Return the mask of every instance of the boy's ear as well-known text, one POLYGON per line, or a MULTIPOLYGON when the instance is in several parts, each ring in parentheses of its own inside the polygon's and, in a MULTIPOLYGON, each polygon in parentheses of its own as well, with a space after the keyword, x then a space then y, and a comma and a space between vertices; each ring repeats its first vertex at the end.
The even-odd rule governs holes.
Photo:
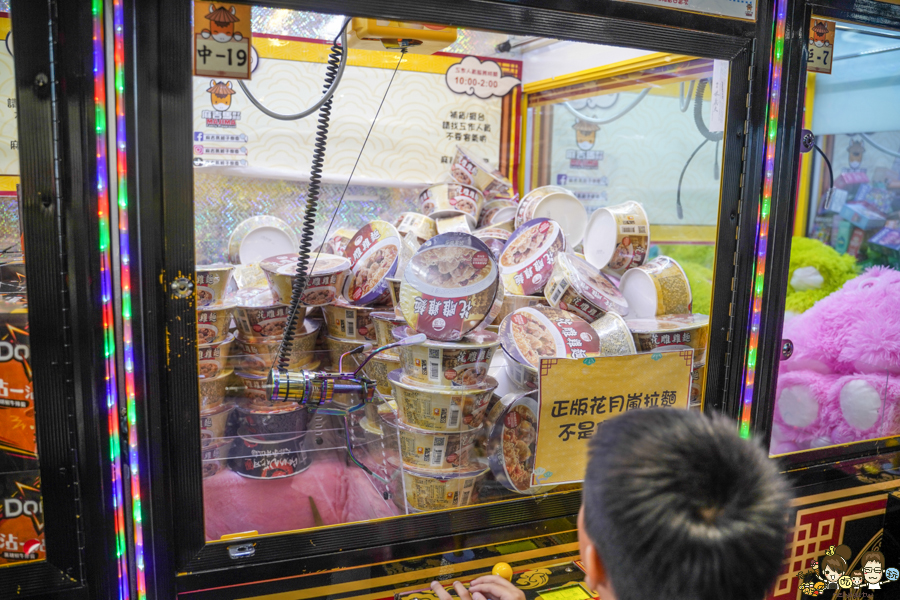
POLYGON ((588 540, 584 547, 584 551, 582 557, 586 572, 588 585, 593 588, 592 591, 599 592, 603 599, 611 597, 609 591, 611 591, 610 586, 603 561, 592 542, 588 540))

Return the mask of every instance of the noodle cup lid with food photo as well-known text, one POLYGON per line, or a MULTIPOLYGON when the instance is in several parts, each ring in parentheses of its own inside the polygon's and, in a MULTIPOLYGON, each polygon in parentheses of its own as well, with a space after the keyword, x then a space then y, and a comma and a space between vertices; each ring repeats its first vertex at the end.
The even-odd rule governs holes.
POLYGON ((622 277, 619 288, 630 307, 630 317, 643 318, 671 314, 683 314, 692 312, 692 293, 688 279, 680 265, 673 259, 666 256, 659 256, 646 264, 628 271, 622 277))
POLYGON ((234 270, 234 265, 226 263, 217 263, 208 265, 197 265, 195 268, 197 291, 197 306, 200 307, 221 303, 226 294, 227 288, 234 270))
POLYGON ((488 317, 499 287, 497 264, 488 247, 480 240, 469 234, 452 232, 439 235, 425 242, 414 255, 404 271, 400 297, 401 310, 409 325, 431 339, 451 341, 458 340, 480 324, 488 317))
POLYGON ((544 294, 550 305, 573 312, 590 321, 596 320, 608 311, 622 316, 628 315, 629 310, 628 302, 617 287, 602 273, 588 262, 572 253, 559 254, 549 281, 544 290, 544 294))
POLYGON ((542 488, 531 488, 537 432, 538 404, 533 396, 533 392, 510 394, 500 400, 494 408, 499 408, 499 413, 495 418, 489 436, 489 465, 497 481, 510 490, 524 494, 546 491, 542 488))
MULTIPOLYGON (((317 306, 332 303, 339 294, 350 266, 350 261, 343 256, 321 253, 312 253, 307 260, 308 278, 306 287, 301 298, 301 303, 307 306, 317 306)), ((296 277, 298 254, 292 253, 269 257, 260 263, 275 301, 282 304, 290 304, 293 290, 293 282, 296 277)))
POLYGON ((649 221, 642 205, 632 200, 622 204, 595 210, 589 219, 584 239, 584 254, 589 263, 602 270, 620 277, 629 269, 643 265, 647 259, 650 243, 650 228, 649 221))
POLYGON ((394 276, 397 268, 400 246, 400 236, 393 225, 384 221, 373 221, 358 230, 345 250, 344 256, 351 261, 351 272, 345 285, 345 296, 353 305, 364 306, 382 299, 388 292, 386 279, 394 276))
POLYGON ((558 309, 537 306, 519 309, 505 318, 500 326, 501 345, 510 356, 517 361, 535 368, 540 368, 540 358, 574 358, 578 359, 598 356, 600 351, 599 337, 589 323, 572 313, 558 309))
POLYGON ((506 291, 511 294, 530 295, 541 291, 549 279, 558 256, 566 250, 566 237, 557 223, 549 219, 540 218, 527 221, 510 236, 500 256, 500 272, 506 291))
POLYGON ((477 188, 464 184, 454 182, 435 185, 428 188, 419 195, 419 200, 422 212, 432 219, 437 219, 458 216, 465 216, 470 227, 474 228, 476 224, 484 202, 484 196, 477 188))

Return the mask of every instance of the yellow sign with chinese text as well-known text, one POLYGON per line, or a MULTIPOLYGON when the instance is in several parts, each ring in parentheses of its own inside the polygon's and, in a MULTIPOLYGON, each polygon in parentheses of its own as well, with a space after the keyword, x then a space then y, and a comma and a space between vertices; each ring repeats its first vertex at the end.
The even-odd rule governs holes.
POLYGON ((832 62, 834 53, 836 22, 813 17, 811 19, 808 46, 808 53, 807 72, 830 74, 832 70, 832 62))
MULTIPOLYGON (((250 79, 251 67, 251 5, 196 0, 194 4, 194 76, 223 77, 235 79, 250 79)), ((223 86, 223 90, 217 90, 219 96, 229 96, 235 92, 230 89, 224 89, 225 82, 212 81, 211 89, 218 83, 223 86)))
POLYGON ((687 409, 690 397, 693 349, 623 356, 581 359, 542 359, 539 380, 540 410, 532 486, 579 482, 583 480, 587 461, 587 445, 594 432, 607 421, 628 411, 659 407, 687 409))

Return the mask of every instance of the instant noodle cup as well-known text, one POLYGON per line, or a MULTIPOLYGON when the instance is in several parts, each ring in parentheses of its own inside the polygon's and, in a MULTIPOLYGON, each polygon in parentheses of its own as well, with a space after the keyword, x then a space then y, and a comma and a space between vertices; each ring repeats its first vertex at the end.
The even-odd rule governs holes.
POLYGON ((571 253, 559 254, 549 281, 544 289, 544 295, 550 306, 557 307, 574 313, 588 321, 594 321, 609 311, 622 316, 628 315, 629 307, 625 298, 615 285, 602 273, 586 261, 571 253))
POLYGON ((244 437, 250 437, 256 439, 289 439, 307 431, 309 416, 307 408, 293 402, 278 403, 273 405, 267 402, 263 403, 251 403, 237 406, 235 410, 238 434, 244 437))
POLYGON ((311 459, 304 449, 304 436, 297 436, 287 439, 259 439, 239 435, 234 441, 229 462, 231 469, 243 477, 255 479, 270 479, 290 477, 305 471, 311 464, 311 459))
POLYGON ((222 404, 226 394, 227 382, 233 371, 229 369, 219 373, 214 377, 200 377, 199 382, 200 411, 215 408, 222 404))
POLYGON ((631 333, 625 320, 617 314, 610 312, 593 322, 591 326, 599 337, 600 349, 600 356, 616 356, 631 355, 636 353, 636 348, 631 333))
POLYGON ((497 386, 497 381, 490 377, 486 377, 477 385, 464 388, 435 388, 415 384, 403 377, 401 369, 389 373, 389 380, 398 409, 400 420, 404 423, 433 431, 461 431, 480 428, 493 391, 497 386))
POLYGON ((447 233, 435 237, 423 244, 410 261, 403 274, 400 300, 401 310, 409 326, 431 339, 449 341, 458 340, 483 323, 489 326, 494 303, 499 286, 497 265, 488 247, 472 235, 460 233, 447 233))
POLYGON ((208 344, 222 341, 227 337, 231 323, 232 312, 235 306, 228 304, 221 304, 207 306, 197 309, 197 336, 199 344, 208 344))
POLYGON ((704 393, 703 387, 705 380, 705 373, 706 367, 704 363, 700 365, 695 365, 691 374, 691 388, 689 404, 691 406, 698 406, 702 405, 704 393))
POLYGON ((199 376, 204 378, 209 377, 214 377, 227 368, 228 360, 234 340, 234 334, 228 334, 224 340, 208 344, 199 345, 198 351, 199 365, 199 376))
MULTIPOLYGON (((244 372, 267 373, 277 361, 282 342, 282 336, 260 337, 250 337, 239 333, 236 337, 236 353, 232 353, 232 364, 244 372)), ((291 352, 288 358, 288 365, 293 368, 302 367, 312 362, 315 358, 315 346, 321 322, 307 318, 303 323, 303 329, 295 333, 291 347, 291 352)))
POLYGON ((397 357, 386 356, 386 353, 382 352, 369 360, 363 369, 366 376, 376 382, 378 392, 389 397, 392 393, 392 387, 389 380, 389 374, 394 371, 400 369, 400 359, 397 357))
POLYGON ((240 396, 250 402, 262 405, 269 402, 269 391, 266 386, 268 378, 268 375, 257 373, 239 371, 235 373, 240 379, 243 385, 244 391, 240 396))
POLYGON ((504 347, 504 354, 507 358, 506 365, 506 375, 512 384, 521 390, 526 390, 530 391, 538 389, 538 369, 528 364, 520 361, 512 355, 504 347))
POLYGON ((511 233, 504 230, 491 228, 476 230, 473 235, 482 241, 491 251, 495 259, 499 261, 500 255, 511 233))
POLYGON ((205 446, 201 450, 202 472, 203 479, 211 477, 222 471, 227 470, 227 463, 230 449, 233 443, 233 440, 222 440, 205 446))
POLYGON ((709 331, 709 315, 697 314, 679 314, 648 318, 627 320, 627 324, 633 336, 638 352, 650 352, 658 350, 679 350, 694 349, 694 365, 706 363, 706 353, 709 331))
POLYGON ((463 215, 436 219, 436 226, 438 234, 453 232, 467 233, 471 233, 471 229, 467 217, 463 215))
POLYGON ((202 411, 200 414, 201 439, 201 445, 205 447, 215 443, 221 438, 225 437, 229 417, 234 408, 234 404, 226 403, 214 408, 202 411))
POLYGON ((692 294, 688 279, 681 267, 675 260, 665 256, 659 256, 643 266, 630 270, 623 275, 619 287, 630 308, 630 316, 636 318, 652 317, 662 315, 692 313, 692 294))
POLYGON ((598 336, 591 325, 573 313, 554 308, 534 307, 520 309, 505 318, 500 327, 500 336, 502 347, 517 362, 536 368, 540 368, 540 358, 584 358, 600 356, 600 346, 598 336))
POLYGON ((523 494, 532 494, 547 491, 541 488, 532 488, 531 484, 534 467, 534 458, 537 436, 538 402, 532 397, 533 391, 525 394, 510 394, 495 405, 494 412, 499 413, 495 416, 488 443, 489 464, 496 480, 508 489, 523 494))
POLYGON ((347 228, 340 228, 329 235, 318 250, 319 252, 341 256, 344 256, 344 251, 351 241, 355 231, 347 228))
MULTIPOLYGON (((392 344, 396 342, 393 335, 393 330, 398 327, 407 325, 405 319, 401 316, 396 316, 394 312, 374 312, 370 314, 370 318, 375 330, 375 336, 377 347, 381 347, 392 344)), ((382 352, 381 355, 388 356, 399 359, 400 355, 399 348, 392 348, 382 352)))
POLYGON ((489 227, 493 224, 513 220, 514 221, 518 206, 516 202, 508 199, 500 199, 487 202, 484 206, 478 224, 479 228, 489 227))
POLYGON ((501 311, 497 318, 498 323, 510 314, 521 308, 540 306, 550 307, 549 303, 547 299, 544 295, 523 295, 506 293, 501 311))
POLYGON ((643 265, 646 261, 650 243, 650 225, 643 207, 638 202, 630 201, 619 205, 598 209, 591 215, 584 237, 584 253, 588 262, 598 268, 620 277, 629 269, 643 265))
POLYGON ((402 318, 402 313, 399 302, 401 285, 402 281, 398 278, 388 278, 387 280, 390 296, 390 300, 395 314, 398 318, 402 318))
POLYGON ((566 248, 566 238, 558 224, 552 220, 540 218, 526 222, 513 233, 507 242, 500 256, 500 271, 505 289, 508 293, 524 295, 530 295, 541 291, 549 279, 557 258, 566 248))
POLYGON ((478 489, 489 470, 479 465, 476 465, 471 469, 455 473, 417 469, 406 469, 396 472, 396 483, 392 482, 392 494, 395 504, 412 512, 436 510, 443 510, 472 505, 477 497, 478 489), (404 498, 406 506, 402 506, 404 498))
POLYGON ((403 422, 393 413, 382 414, 382 428, 386 436, 398 436, 401 459, 404 465, 416 469, 428 469, 438 471, 457 471, 471 466, 475 461, 474 445, 478 428, 457 432, 444 431, 440 432, 431 431, 412 426, 403 422))
POLYGON ((459 183, 442 183, 428 188, 421 193, 418 199, 422 210, 428 217, 436 220, 450 217, 465 216, 470 228, 475 227, 484 202, 484 194, 473 186, 459 183))
MULTIPOLYGON (((275 302, 270 289, 254 288, 246 288, 228 296, 228 301, 235 304, 233 315, 238 331, 245 336, 258 337, 281 336, 287 323, 291 308, 287 305, 275 302)), ((299 330, 307 312, 307 308, 303 306, 297 306, 295 330, 299 330)))
POLYGON ((343 302, 340 302, 323 307, 327 331, 330 336, 347 340, 372 341, 376 340, 376 330, 371 317, 372 313, 384 312, 386 307, 382 306, 362 307, 349 305, 343 302))
POLYGON ((195 271, 197 288, 197 306, 200 307, 221 303, 225 297, 227 287, 234 269, 233 265, 225 263, 218 263, 209 265, 199 265, 195 267, 195 271))
POLYGON ((488 164, 487 160, 477 158, 467 149, 457 146, 457 151, 450 172, 452 178, 463 184, 473 186, 489 197, 506 197, 512 194, 512 183, 498 171, 488 164))
MULTIPOLYGON (((457 342, 449 342, 430 340, 417 344, 398 347, 405 381, 415 385, 446 388, 450 387, 461 388, 479 386, 487 379, 487 372, 494 354, 500 344, 498 335, 489 331, 479 330, 472 332, 457 342)), ((393 336, 396 340, 402 340, 416 333, 409 328, 402 326, 394 329, 393 336)))
POLYGON ((389 295, 386 278, 394 277, 397 267, 400 248, 400 237, 395 227, 384 221, 374 221, 359 229, 345 250, 344 256, 351 261, 351 273, 347 278, 344 288, 344 296, 351 303, 358 306, 387 303, 389 295))
MULTIPOLYGON (((371 349, 371 344, 360 340, 347 340, 330 336, 326 336, 325 341, 330 356, 331 364, 331 370, 338 373, 341 356, 361 346, 367 346, 371 349)), ((343 371, 355 371, 365 358, 361 352, 347 357, 343 362, 343 371)))
POLYGON ((587 211, 581 201, 571 192, 564 188, 556 186, 544 186, 534 189, 521 199, 515 217, 515 227, 520 227, 527 222, 537 218, 547 218, 557 222, 566 236, 568 246, 575 246, 581 243, 584 237, 586 225, 588 221, 587 211))
POLYGON ((435 220, 423 214, 414 212, 404 212, 399 215, 394 224, 401 237, 412 231, 421 242, 426 241, 437 234, 437 232, 435 220))
MULTIPOLYGON (((305 306, 321 306, 334 302, 341 292, 350 269, 350 261, 345 257, 331 254, 315 253, 309 256, 307 265, 308 273, 307 285, 301 296, 300 303, 305 306)), ((262 261, 260 265, 266 277, 275 303, 290 305, 293 291, 293 283, 296 277, 298 253, 273 256, 262 261)))

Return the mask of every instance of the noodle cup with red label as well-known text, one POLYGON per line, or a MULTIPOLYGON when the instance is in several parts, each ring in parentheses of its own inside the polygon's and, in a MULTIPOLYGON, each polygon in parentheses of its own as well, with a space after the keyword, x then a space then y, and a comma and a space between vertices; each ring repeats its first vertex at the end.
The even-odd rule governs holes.
POLYGON ((474 445, 481 427, 458 432, 443 431, 439 432, 418 428, 403 422, 393 412, 382 415, 382 428, 386 435, 399 437, 401 459, 404 465, 417 469, 426 469, 444 471, 456 471, 473 466, 476 456, 474 445))
POLYGON ((234 439, 228 463, 231 469, 243 477, 255 479, 271 479, 292 477, 308 469, 313 461, 304 448, 305 436, 302 435, 287 439, 280 438, 257 438, 240 435, 234 439))
POLYGON ((494 228, 486 228, 475 231, 473 235, 485 243, 485 244, 491 251, 495 259, 499 261, 500 255, 512 232, 494 228))
POLYGON ((473 186, 489 197, 509 197, 512 193, 512 183, 489 164, 487 160, 478 158, 467 149, 457 146, 457 151, 450 172, 452 178, 463 184, 473 186))
POLYGON ((423 214, 414 212, 404 212, 399 215, 394 224, 401 236, 405 236, 409 232, 413 232, 421 243, 437 235, 437 232, 435 220, 423 214))
POLYGON ((446 388, 429 387, 410 381, 403 376, 404 370, 398 369, 387 375, 398 408, 400 420, 404 423, 433 431, 461 431, 480 428, 494 390, 499 384, 494 378, 487 376, 474 386, 446 388))
POLYGON ((226 294, 227 287, 234 269, 233 265, 225 263, 218 263, 209 265, 199 265, 195 268, 197 291, 197 306, 202 307, 217 304, 222 302, 226 294))
POLYGON ((199 345, 198 351, 199 361, 199 377, 214 377, 227 368, 228 361, 234 341, 234 334, 228 334, 226 338, 222 341, 199 345))
POLYGON ((531 494, 547 490, 541 487, 531 488, 531 481, 534 468, 534 454, 536 445, 538 405, 537 401, 529 395, 512 394, 507 404, 501 401, 497 405, 503 411, 497 416, 489 436, 489 464, 496 480, 506 488, 521 494, 531 494))
POLYGON ((617 277, 621 277, 627 270, 643 265, 646 261, 650 243, 650 227, 648 218, 642 206, 638 202, 630 201, 619 205, 598 209, 591 215, 584 237, 584 253, 588 262, 598 268, 617 277))
POLYGON ((572 247, 581 243, 583 239, 587 222, 587 212, 581 201, 569 190, 556 186, 545 186, 535 189, 525 196, 519 204, 515 217, 515 224, 517 228, 527 222, 536 218, 548 218, 558 223, 566 235, 568 246, 572 247))
MULTIPOLYGON (((483 330, 475 330, 456 342, 428 340, 423 343, 399 347, 401 364, 403 369, 404 381, 415 385, 445 388, 449 387, 460 388, 479 386, 486 380, 491 360, 500 343, 497 334, 483 330)), ((410 328, 403 326, 394 329, 393 336, 396 340, 402 340, 416 333, 410 328)))
POLYGON ((572 312, 589 321, 594 321, 609 311, 622 316, 629 314, 629 307, 625 298, 615 285, 602 273, 586 261, 572 253, 564 253, 559 256, 548 283, 544 289, 544 295, 550 306, 556 307, 572 312))
POLYGON ((566 250, 566 238, 557 222, 544 218, 527 221, 513 233, 507 242, 500 256, 500 271, 505 289, 508 293, 522 295, 531 295, 539 292, 544 288, 552 273, 557 257, 566 250))
POLYGON ((202 477, 205 479, 213 476, 222 471, 227 470, 227 461, 233 440, 221 440, 204 446, 201 451, 202 471, 202 477))
POLYGON ((200 413, 201 435, 201 445, 205 447, 216 443, 225 436, 228 420, 231 413, 234 408, 233 404, 227 403, 200 413))
MULTIPOLYGON (((275 302, 270 289, 266 288, 245 288, 229 296, 228 301, 236 304, 233 314, 235 323, 239 332, 245 336, 257 337, 278 336, 282 335, 289 316, 289 306, 275 302)), ((295 331, 299 330, 307 312, 306 306, 297 306, 295 331)))
POLYGON ((677 350, 694 349, 694 365, 706 363, 706 353, 708 341, 709 323, 709 315, 697 314, 674 314, 656 317, 627 320, 627 324, 633 336, 638 352, 650 352, 658 350, 677 350))
POLYGON ((376 337, 376 332, 371 314, 385 311, 386 307, 382 306, 363 307, 353 306, 341 301, 334 304, 323 307, 323 312, 327 329, 328 335, 345 340, 374 341, 376 337))
POLYGON ((329 234, 328 238, 324 241, 318 251, 322 253, 343 256, 346 248, 349 244, 355 232, 351 229, 343 228, 339 228, 329 234))
POLYGON ((490 227, 492 224, 499 223, 515 219, 518 205, 515 201, 504 199, 487 202, 484 206, 478 224, 479 228, 490 227))
POLYGON ((546 297, 542 295, 526 295, 506 294, 503 303, 501 311, 497 318, 498 323, 514 312, 522 308, 539 306, 550 307, 549 303, 546 297))
POLYGON ((447 233, 435 237, 423 244, 413 256, 403 274, 400 302, 403 315, 410 326, 430 339, 449 341, 458 340, 490 318, 499 285, 497 265, 490 251, 482 241, 469 234, 459 233, 447 233))
MULTIPOLYGON (((236 352, 232 352, 232 364, 244 372, 267 373, 276 362, 282 343, 282 336, 260 337, 250 337, 239 333, 236 337, 236 352)), ((308 319, 303 322, 303 328, 294 335, 288 361, 289 367, 298 367, 307 365, 315 359, 315 346, 321 321, 308 319)))
POLYGON ((197 310, 197 336, 199 344, 209 344, 222 341, 227 337, 231 323, 231 319, 234 306, 229 304, 220 304, 203 307, 197 310))
MULTIPOLYGON (((310 255, 307 264, 309 275, 300 302, 303 306, 321 306, 334 302, 341 292, 350 269, 350 261, 342 256, 320 253, 310 255)), ((289 305, 292 299, 293 285, 296 276, 298 253, 273 256, 264 260, 260 264, 268 282, 274 301, 281 304, 289 305)))
POLYGON ((630 270, 623 275, 619 285, 619 289, 629 304, 631 317, 644 318, 672 314, 686 314, 692 312, 692 293, 688 279, 680 265, 672 258, 665 256, 659 256, 643 266, 630 270))
POLYGON ((459 183, 444 183, 429 187, 418 196, 422 212, 432 219, 439 219, 460 216, 465 216, 471 229, 475 227, 484 202, 484 195, 476 187, 459 183))
POLYGON ((395 226, 383 221, 373 221, 358 230, 345 251, 345 257, 351 261, 351 273, 347 278, 344 288, 344 296, 352 304, 359 306, 389 303, 388 278, 394 277, 397 267, 400 248, 400 238, 395 226))
POLYGON ((538 369, 542 358, 584 358, 600 356, 600 347, 598 335, 589 323, 572 313, 554 308, 535 307, 519 309, 507 317, 500 325, 500 337, 502 346, 507 353, 518 362, 538 369))

